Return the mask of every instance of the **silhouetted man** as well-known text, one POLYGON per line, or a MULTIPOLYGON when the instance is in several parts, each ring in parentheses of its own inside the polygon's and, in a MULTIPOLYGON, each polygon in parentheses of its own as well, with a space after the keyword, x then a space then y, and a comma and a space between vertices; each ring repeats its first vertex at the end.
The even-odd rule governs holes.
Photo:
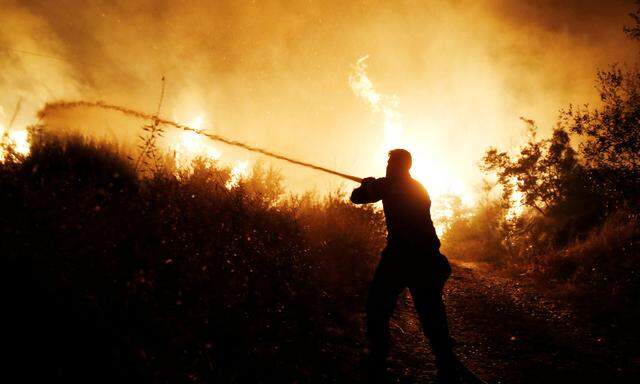
POLYGON ((403 149, 390 150, 385 178, 365 178, 360 186, 352 192, 351 201, 357 204, 373 203, 382 200, 388 233, 387 245, 383 252, 371 283, 366 307, 367 323, 367 335, 370 344, 369 373, 375 380, 384 377, 386 370, 386 360, 389 349, 389 322, 395 307, 398 296, 407 286, 410 291, 425 334, 429 340, 436 359, 439 377, 444 383, 454 379, 454 360, 442 295, 443 286, 452 271, 447 260, 439 251, 440 242, 435 231, 430 214, 431 201, 427 192, 421 184, 412 178, 409 172, 412 162, 411 154, 403 149))

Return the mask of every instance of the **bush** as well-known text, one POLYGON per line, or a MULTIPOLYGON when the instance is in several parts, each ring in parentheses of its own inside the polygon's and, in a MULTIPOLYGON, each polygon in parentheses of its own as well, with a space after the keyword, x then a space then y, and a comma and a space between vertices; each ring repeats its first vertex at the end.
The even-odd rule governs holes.
POLYGON ((618 308, 637 309, 639 306, 638 287, 640 287, 640 276, 638 269, 640 262, 640 228, 637 215, 624 208, 607 218, 602 227, 593 230, 583 239, 577 240, 572 244, 565 248, 547 255, 541 260, 542 272, 551 278, 570 282, 572 287, 578 294, 589 292, 589 298, 583 297, 587 303, 597 301, 598 305, 604 305, 606 310, 618 308))
POLYGON ((474 208, 459 208, 454 210, 452 215, 448 220, 448 224, 442 238, 442 250, 447 256, 475 262, 488 262, 499 265, 505 262, 506 249, 504 245, 504 234, 500 230, 505 213, 504 207, 497 201, 486 197, 480 200, 474 208))
POLYGON ((81 137, 56 138, 36 134, 30 155, 22 161, 7 161, 0 165, 0 191, 3 297, 8 306, 4 348, 13 356, 9 366, 26 380, 55 377, 68 381, 109 382, 136 380, 147 382, 286 382, 327 377, 333 364, 327 333, 336 321, 348 319, 360 312, 364 276, 370 272, 383 240, 381 215, 371 209, 354 207, 335 195, 321 201, 313 198, 282 198, 279 177, 273 172, 259 170, 230 191, 225 186, 230 170, 198 160, 189 173, 163 168, 148 178, 140 178, 123 152, 110 144, 93 142, 81 137))

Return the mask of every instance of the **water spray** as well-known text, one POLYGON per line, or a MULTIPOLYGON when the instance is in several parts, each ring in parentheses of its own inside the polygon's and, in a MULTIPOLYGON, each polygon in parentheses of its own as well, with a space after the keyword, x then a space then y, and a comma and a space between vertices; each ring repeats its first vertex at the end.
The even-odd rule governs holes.
POLYGON ((82 108, 93 108, 120 112, 128 116, 144 120, 151 120, 161 124, 171 126, 186 131, 190 131, 214 141, 237 147, 290 163, 326 173, 359 183, 362 183, 362 178, 340 172, 272 152, 268 150, 256 147, 237 141, 225 138, 221 136, 196 129, 184 124, 179 123, 125 107, 116 105, 108 104, 100 101, 96 102, 82 101, 61 101, 59 102, 47 103, 43 109, 38 114, 40 119, 44 118, 49 112, 60 110, 82 108))

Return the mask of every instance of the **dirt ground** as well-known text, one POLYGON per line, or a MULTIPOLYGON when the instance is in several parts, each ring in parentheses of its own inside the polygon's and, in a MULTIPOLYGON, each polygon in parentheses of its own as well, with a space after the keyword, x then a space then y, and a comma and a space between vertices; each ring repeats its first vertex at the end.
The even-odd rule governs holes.
MULTIPOLYGON (((455 263, 452 277, 444 290, 452 335, 456 343, 456 352, 462 361, 481 378, 491 383, 640 383, 640 360, 618 351, 616 345, 601 334, 594 333, 593 328, 565 305, 556 300, 545 298, 513 279, 496 277, 469 264, 455 263)), ((422 334, 410 297, 407 293, 399 302, 391 325, 393 342, 389 368, 392 383, 432 383, 435 379, 435 365, 429 348, 422 334)), ((357 320, 360 328, 356 334, 342 336, 342 340, 353 343, 336 352, 336 356, 351 356, 357 360, 362 348, 364 315, 357 320)), ((357 365, 345 364, 343 373, 355 380, 361 380, 357 365)))

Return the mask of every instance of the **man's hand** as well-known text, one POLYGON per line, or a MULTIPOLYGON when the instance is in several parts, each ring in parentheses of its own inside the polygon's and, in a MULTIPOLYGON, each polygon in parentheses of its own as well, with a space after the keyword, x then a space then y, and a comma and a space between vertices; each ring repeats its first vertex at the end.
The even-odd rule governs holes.
POLYGON ((376 187, 376 178, 372 177, 368 177, 361 180, 361 185, 352 192, 350 200, 354 203, 357 204, 374 203, 382 198, 379 192, 376 187))
POLYGON ((372 177, 368 177, 363 179, 362 180, 361 185, 365 185, 372 184, 374 181, 375 183, 376 178, 372 177))

